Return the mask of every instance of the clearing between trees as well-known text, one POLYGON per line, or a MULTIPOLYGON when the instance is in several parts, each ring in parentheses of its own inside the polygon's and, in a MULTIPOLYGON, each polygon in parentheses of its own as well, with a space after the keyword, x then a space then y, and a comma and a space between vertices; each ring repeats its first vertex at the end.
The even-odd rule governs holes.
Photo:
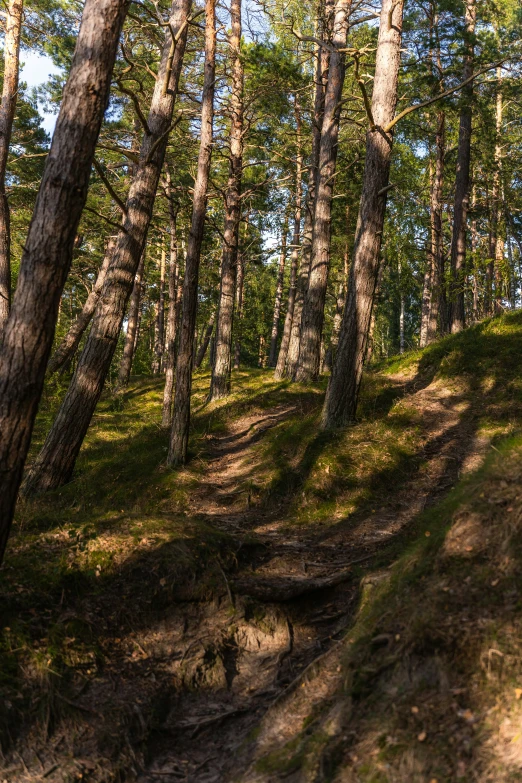
MULTIPOLYGON (((359 422, 337 434, 317 433, 325 384, 312 387, 279 382, 263 369, 236 373, 234 394, 226 401, 204 404, 208 375, 196 375, 190 463, 174 472, 164 468, 168 440, 161 428, 161 380, 145 378, 131 383, 125 395, 103 397, 72 482, 56 492, 21 503, 0 584, 6 622, 2 637, 0 725, 5 752, 1 771, 7 781, 226 781, 515 781, 522 770, 520 641, 521 413, 522 312, 482 323, 366 373, 359 422)), ((40 439, 61 395, 50 389, 36 430, 40 439)))

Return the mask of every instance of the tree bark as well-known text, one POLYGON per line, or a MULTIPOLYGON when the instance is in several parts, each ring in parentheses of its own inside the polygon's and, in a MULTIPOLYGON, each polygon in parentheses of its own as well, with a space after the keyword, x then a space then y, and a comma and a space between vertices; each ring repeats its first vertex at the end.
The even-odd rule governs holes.
POLYGON ((325 354, 323 365, 322 372, 326 369, 331 372, 338 344, 344 304, 346 299, 349 270, 349 250, 348 231, 349 205, 346 206, 346 228, 347 236, 343 258, 343 267, 337 293, 336 302, 336 307, 333 322, 330 344, 325 354))
POLYGON ((345 73, 345 53, 342 51, 346 46, 351 0, 336 0, 332 39, 332 44, 336 51, 331 51, 325 98, 325 104, 319 155, 319 169, 315 205, 311 265, 308 286, 303 304, 299 358, 294 376, 297 381, 306 383, 317 380, 320 369, 320 351, 329 268, 332 200, 336 168, 341 100, 345 73))
MULTIPOLYGON (((305 201, 305 213, 301 253, 289 343, 284 374, 292 379, 296 371, 299 355, 303 301, 307 290, 310 271, 312 249, 316 194, 319 166, 319 157, 321 134, 324 112, 325 92, 328 76, 329 50, 324 47, 319 47, 317 53, 315 79, 315 88, 313 122, 312 146, 308 179, 308 186, 305 201)), ((325 7, 325 15, 320 25, 321 36, 325 39, 330 38, 331 28, 331 12, 333 8, 332 0, 326 0, 325 7)))
POLYGON ((234 359, 234 369, 240 369, 241 353, 242 325, 244 308, 243 305, 244 274, 245 268, 245 262, 242 254, 239 252, 238 261, 236 288, 236 310, 237 314, 236 325, 236 337, 234 359))
POLYGON ((42 391, 46 367, 52 345, 61 294, 69 271, 78 224, 85 203, 94 152, 108 98, 113 67, 120 33, 127 8, 127 0, 86 0, 70 73, 64 91, 57 122, 22 256, 18 285, 0 349, 0 537, 0 562, 5 551, 18 490, 42 391))
POLYGON ((496 113, 495 132, 495 165, 493 181, 492 206, 492 231, 490 255, 494 268, 495 289, 494 314, 498 315, 503 312, 502 299, 503 278, 502 271, 504 256, 504 242, 500 232, 500 227, 502 216, 502 188, 501 184, 502 164, 502 150, 501 139, 503 116, 503 98, 501 82, 502 78, 502 69, 498 66, 497 73, 496 113))
POLYGON ((104 385, 118 341, 121 327, 141 256, 143 252, 167 145, 179 77, 183 59, 191 0, 174 0, 159 67, 137 167, 127 199, 123 226, 119 233, 100 301, 96 311, 90 333, 60 410, 24 486, 27 492, 43 491, 63 485, 71 478, 76 460, 104 385))
POLYGON ((216 317, 216 313, 213 312, 204 331, 201 342, 196 354, 195 365, 195 369, 199 369, 202 363, 212 338, 216 317))
POLYGON ((275 367, 277 360, 277 346, 283 289, 287 250, 288 218, 288 210, 286 208, 281 233, 281 248, 276 287, 270 346, 268 367, 275 367))
POLYGON ((168 182, 170 238, 169 287, 169 302, 167 320, 165 369, 165 381, 162 412, 162 424, 164 428, 170 427, 171 423, 172 397, 174 385, 174 373, 176 353, 176 344, 179 308, 179 302, 182 293, 179 287, 180 275, 177 235, 177 212, 170 197, 170 182, 168 182))
MULTIPOLYGON (((462 90, 462 104, 460 118, 455 191, 451 255, 451 268, 452 276, 450 309, 451 315, 451 333, 457 333, 465 327, 464 289, 465 277, 466 249, 466 226, 469 203, 471 152, 473 83, 472 82, 462 90)), ((463 75, 464 81, 473 75, 474 57, 474 39, 476 19, 476 0, 465 0, 465 49, 463 75)))
POLYGON ((243 136, 243 87, 244 77, 241 56, 241 0, 231 0, 230 12, 231 16, 231 33, 229 37, 229 43, 232 59, 231 121, 230 140, 230 162, 225 204, 224 242, 222 258, 220 295, 216 326, 215 359, 213 363, 209 397, 210 401, 220 399, 228 395, 230 391, 230 378, 232 366, 232 346, 234 303, 236 286, 242 174, 243 136))
POLYGON ((202 100, 200 143, 196 180, 194 185, 192 219, 186 256, 180 341, 176 367, 176 381, 174 402, 173 419, 167 463, 171 466, 182 464, 186 462, 190 421, 190 402, 192 382, 193 349, 197 310, 197 300, 200 256, 204 230, 207 202, 207 192, 212 150, 215 80, 216 38, 215 0, 206 0, 205 9, 205 71, 202 100))
POLYGON ((0 342, 2 337, 9 312, 11 296, 10 241, 10 213, 6 190, 6 169, 17 99, 19 75, 19 60, 21 29, 23 9, 23 0, 9 0, 5 24, 4 55, 4 74, 2 96, 0 108, 0 342))
POLYGON ((138 331, 140 312, 141 299, 144 280, 144 269, 145 253, 143 251, 135 278, 128 311, 128 321, 124 344, 124 348, 118 374, 117 390, 121 391, 127 387, 129 382, 136 348, 138 339, 138 331))
POLYGON ((337 355, 327 391, 322 418, 322 427, 327 429, 344 426, 355 419, 360 385, 379 270, 379 261, 383 230, 393 141, 392 133, 383 130, 394 116, 397 99, 397 90, 400 59, 403 0, 383 0, 381 12, 371 110, 372 124, 367 132, 365 169, 348 291, 341 328, 337 355))
POLYGON ((49 361, 47 372, 50 375, 67 367, 78 348, 81 339, 91 320, 99 300, 114 247, 115 238, 111 238, 107 248, 93 288, 87 298, 81 311, 49 361))
POLYGON ((164 331, 165 319, 165 284, 166 262, 166 252, 164 247, 161 248, 160 269, 159 292, 158 306, 155 329, 155 338, 153 368, 153 374, 157 374, 161 372, 165 342, 165 335, 164 331))
POLYGON ((430 196, 430 222, 432 274, 430 307, 427 331, 427 344, 433 342, 439 330, 442 334, 445 330, 446 313, 445 266, 443 244, 443 225, 442 221, 443 209, 442 198, 443 194, 445 144, 445 111, 440 111, 437 116, 437 128, 435 146, 435 163, 430 196))
POLYGON ((291 334, 296 295, 297 274, 300 245, 302 194, 302 161, 301 138, 301 121, 298 103, 296 99, 296 117, 298 150, 296 166, 295 205, 294 221, 288 298, 282 338, 274 377, 279 380, 285 376, 286 363, 291 334))

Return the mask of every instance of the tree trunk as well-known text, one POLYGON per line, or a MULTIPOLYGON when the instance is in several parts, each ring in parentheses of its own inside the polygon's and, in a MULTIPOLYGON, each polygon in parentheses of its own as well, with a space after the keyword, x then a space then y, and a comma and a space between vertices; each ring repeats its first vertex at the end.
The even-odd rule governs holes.
POLYGON ((238 263, 236 287, 236 310, 237 314, 236 337, 234 361, 234 369, 240 369, 242 328, 243 312, 244 269, 245 265, 244 258, 240 252, 238 263))
POLYGON ((10 244, 10 215, 5 183, 7 163, 18 92, 20 43, 23 8, 23 0, 9 0, 5 23, 4 52, 4 72, 2 98, 0 108, 0 342, 2 337, 9 312, 11 295, 10 244))
POLYGON ((276 288, 270 346, 268 367, 275 367, 277 360, 277 346, 282 297, 284 281, 284 275, 286 263, 287 247, 288 221, 288 208, 285 212, 281 235, 281 249, 276 288))
POLYGON ((94 152, 108 98, 113 67, 120 33, 127 8, 127 0, 86 0, 71 69, 64 91, 57 122, 22 256, 18 285, 0 349, 0 490, 0 562, 5 551, 18 490, 42 391, 46 367, 52 345, 61 294, 69 271, 79 220, 85 203, 94 152))
MULTIPOLYGON (((460 120, 454 206, 452 241, 451 246, 451 266, 452 276, 450 309, 451 313, 451 333, 457 333, 465 327, 464 289, 465 277, 466 247, 466 227, 469 202, 471 151, 473 82, 472 82, 462 90, 462 104, 460 120)), ((474 57, 474 39, 476 19, 476 0, 465 0, 465 48, 463 80, 469 79, 473 75, 474 57)))
MULTIPOLYGON (((199 347, 196 356, 195 363, 195 369, 199 369, 203 361, 212 337, 216 316, 217 313, 213 312, 207 324, 199 347)), ((211 354, 212 356, 212 349, 211 354)))
MULTIPOLYGON (((328 77, 329 51, 324 47, 320 47, 317 52, 315 82, 312 146, 304 212, 305 212, 301 253, 289 343, 284 374, 292 379, 296 371, 299 355, 303 301, 307 290, 310 271, 312 249, 316 194, 319 166, 319 156, 322 126, 324 113, 325 91, 328 77)), ((332 0, 326 0, 325 7, 325 17, 320 28, 322 37, 326 39, 331 36, 331 22, 330 17, 333 6, 332 0)))
POLYGON ((231 16, 231 31, 229 42, 232 59, 231 117, 229 174, 225 202, 224 238, 221 271, 221 283, 216 328, 215 359, 212 365, 212 373, 209 400, 221 399, 229 394, 232 363, 232 347, 234 304, 236 284, 240 214, 240 205, 242 174, 243 134, 243 85, 244 77, 241 56, 241 0, 231 0, 230 12, 231 16))
POLYGON ((337 355, 326 396, 322 419, 323 428, 340 427, 354 420, 356 411, 376 287, 378 280, 380 251, 383 231, 393 138, 392 133, 386 133, 384 129, 394 116, 397 99, 397 89, 400 58, 403 0, 383 0, 376 56, 376 64, 371 109, 373 122, 367 133, 366 144, 366 158, 361 197, 347 297, 342 322, 337 355))
POLYGON ((162 412, 162 424, 164 428, 170 427, 171 423, 172 396, 174 385, 174 373, 176 353, 176 344, 179 308, 178 299, 182 298, 179 286, 180 275, 177 236, 177 212, 170 197, 170 181, 168 190, 169 202, 170 240, 169 285, 169 303, 167 321, 165 370, 165 382, 162 412))
POLYGON ((153 365, 153 374, 157 374, 161 371, 165 344, 164 322, 165 320, 165 283, 166 261, 166 253, 163 246, 161 250, 160 269, 159 296, 155 332, 154 358, 153 365))
POLYGON ((344 305, 346 299, 349 268, 349 250, 348 231, 349 205, 346 206, 346 226, 347 236, 343 258, 343 268, 337 292, 335 313, 333 321, 332 332, 329 347, 325 354, 322 372, 326 369, 331 372, 338 344, 340 330, 344 305))
POLYGON ((442 209, 445 145, 445 113, 441 110, 437 116, 437 128, 435 146, 435 162, 430 195, 430 222, 432 274, 430 307, 427 331, 427 344, 434 341, 439 330, 442 334, 445 330, 446 301, 443 238, 442 209))
POLYGON ((89 294, 80 313, 77 317, 51 358, 48 365, 48 375, 52 374, 66 368, 77 350, 81 339, 92 318, 101 294, 109 264, 111 260, 116 238, 111 238, 107 248, 93 288, 89 294))
POLYGON ((503 280, 502 269, 504 258, 504 242, 500 230, 502 215, 502 187, 501 183, 502 163, 502 149, 501 140, 503 116, 503 98, 501 82, 502 76, 502 68, 497 67, 497 78, 495 144, 495 166, 493 182, 492 207, 492 238, 490 255, 494 264, 495 293, 494 312, 496 316, 503 312, 502 300, 503 292, 503 280))
POLYGON ((127 387, 130 379, 131 371, 138 338, 138 328, 140 313, 140 308, 144 279, 144 270, 145 252, 143 252, 140 261, 134 282, 132 293, 129 304, 127 329, 124 344, 124 348, 118 374, 117 388, 119 392, 127 387))
POLYGON ((205 31, 205 71, 202 100, 200 143, 196 180, 194 185, 192 219, 186 257, 180 342, 176 368, 176 380, 173 417, 169 452, 167 461, 170 466, 182 464, 186 462, 190 421, 190 402, 192 382, 193 349, 197 310, 197 300, 200 256, 204 230, 207 202, 207 191, 212 150, 215 78, 216 36, 215 21, 215 0, 206 0, 205 11, 206 20, 205 31))
POLYGON ((296 181, 294 221, 288 298, 283 333, 274 376, 279 380, 285 376, 286 363, 291 334, 296 294, 296 287, 300 242, 302 195, 302 162, 301 139, 301 122, 298 104, 296 99, 296 114, 298 150, 296 168, 296 181))
POLYGON ((33 468, 27 478, 26 488, 30 492, 43 491, 60 486, 71 478, 76 460, 104 385, 118 341, 121 327, 141 256, 143 252, 167 144, 185 45, 188 18, 191 0, 174 0, 147 122, 148 131, 144 134, 137 168, 128 194, 123 226, 119 233, 101 298, 95 314, 91 330, 68 390, 55 421, 33 468))
MULTIPOLYGON (((320 351, 329 267, 331 224, 331 213, 338 145, 340 110, 345 71, 345 53, 341 51, 332 51, 330 57, 319 157, 319 169, 315 202, 311 266, 307 291, 303 304, 299 358, 294 378, 300 382, 311 382, 317 379, 320 369, 320 351)), ((346 47, 348 24, 351 0, 336 0, 332 44, 337 50, 341 50, 346 47)))

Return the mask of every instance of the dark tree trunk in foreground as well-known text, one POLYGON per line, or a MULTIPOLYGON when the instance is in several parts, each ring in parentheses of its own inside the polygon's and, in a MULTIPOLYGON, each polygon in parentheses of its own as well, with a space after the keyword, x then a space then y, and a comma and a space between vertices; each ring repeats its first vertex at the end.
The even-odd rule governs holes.
POLYGON ((47 363, 52 346, 61 293, 69 271, 79 221, 85 203, 94 151, 107 102, 118 41, 127 7, 127 0, 86 0, 70 73, 65 87, 55 130, 22 256, 19 279, 0 352, 0 547, 0 562, 5 550, 19 486, 42 390, 47 363))
POLYGON ((231 0, 231 33, 229 39, 229 45, 232 58, 231 126, 230 135, 230 156, 229 173, 225 203, 224 239, 221 272, 221 283, 216 328, 215 360, 212 365, 212 373, 209 400, 221 399, 230 393, 230 377, 232 366, 232 336, 237 267, 240 216, 240 204, 242 177, 243 131, 243 65, 241 59, 241 0, 231 0))
MULTIPOLYGON (((467 214, 469 206, 470 184, 473 82, 462 89, 462 105, 461 109, 458 146, 451 251, 451 272, 452 276, 450 309, 451 313, 451 332, 456 333, 462 330, 465 325, 464 291, 466 254, 467 214)), ((476 19, 476 0, 465 0, 465 47, 463 81, 472 76, 474 63, 474 39, 476 19)))
POLYGON ((2 96, 0 108, 0 342, 9 313, 11 294, 10 242, 10 214, 5 185, 7 162, 17 99, 19 74, 19 60, 21 29, 23 9, 23 0, 9 0, 5 23, 4 54, 4 74, 2 96))
POLYGON ((241 351, 242 326, 244 306, 243 308, 244 298, 243 294, 244 284, 244 275, 245 263, 242 254, 240 253, 238 258, 238 262, 236 286, 236 310, 237 314, 236 325, 236 338, 234 354, 234 369, 240 369, 241 351))
POLYGON ((114 239, 112 238, 106 251, 94 285, 85 302, 81 311, 49 361, 47 373, 52 374, 67 367, 75 354, 81 339, 93 315, 100 297, 114 246, 114 239))
POLYGON ((212 150, 215 80, 216 38, 215 19, 215 0, 206 0, 205 15, 205 68, 202 101, 200 143, 196 180, 194 185, 192 217, 185 264, 182 316, 179 348, 176 367, 176 379, 170 447, 167 461, 170 466, 182 464, 186 461, 190 421, 190 405, 195 328, 196 324, 199 268, 207 205, 207 192, 212 150))
POLYGON ((166 149, 182 62, 191 0, 174 0, 170 22, 170 28, 167 32, 147 122, 149 132, 144 134, 137 168, 129 190, 123 227, 119 232, 100 301, 97 308, 90 333, 60 410, 25 485, 29 492, 45 491, 62 485, 71 478, 76 460, 104 385, 118 341, 122 323, 145 242, 166 149))
MULTIPOLYGON (((215 311, 211 316, 208 322, 202 337, 201 342, 197 351, 195 361, 194 363, 195 369, 199 369, 205 356, 213 334, 216 316, 215 311)), ((213 349, 211 349, 211 364, 212 360, 213 349)))
POLYGON ((393 119, 397 100, 397 89, 400 60, 403 0, 383 0, 376 56, 376 65, 371 109, 373 122, 367 133, 365 166, 362 190, 347 297, 340 334, 337 354, 326 396, 322 419, 323 428, 341 427, 355 419, 359 391, 379 271, 379 261, 386 205, 386 194, 388 189, 393 136, 384 130, 393 119))
POLYGON ((268 367, 275 367, 277 359, 277 345, 282 298, 284 279, 284 275, 286 263, 287 245, 288 221, 288 210, 286 210, 283 223, 281 237, 281 248, 276 287, 270 346, 268 367))
MULTIPOLYGON (((302 246, 289 344, 286 359, 286 365, 284 373, 287 377, 293 377, 297 367, 301 334, 302 308, 308 285, 311 261, 316 190, 318 176, 321 133, 324 111, 325 89, 328 76, 329 51, 323 47, 318 49, 316 64, 312 144, 307 191, 304 210, 305 214, 304 220, 302 246)), ((325 4, 325 17, 320 28, 322 37, 327 40, 331 26, 329 16, 333 8, 332 0, 328 0, 325 4)))
MULTIPOLYGON (((304 300, 301 321, 301 334, 298 363, 294 376, 298 382, 308 382, 317 380, 320 369, 320 351, 329 268, 332 202, 337 158, 340 110, 345 71, 345 53, 341 51, 332 51, 330 57, 319 157, 319 168, 316 191, 311 264, 308 286, 304 300)), ((332 43, 336 50, 340 50, 346 47, 351 0, 336 0, 332 43)))
MULTIPOLYGON (((176 353, 176 343, 179 308, 178 297, 181 298, 181 291, 179 287, 180 271, 177 238, 177 212, 169 197, 170 245, 169 282, 169 302, 167 318, 165 369, 165 381, 162 412, 162 424, 164 428, 170 427, 171 421, 172 398, 174 385, 174 373, 176 353)), ((170 197, 170 185, 168 194, 170 197)))
POLYGON ((285 375, 286 362, 291 335, 296 295, 297 274, 300 244, 302 197, 302 155, 300 139, 300 116, 296 102, 297 137, 298 147, 296 174, 295 208, 291 258, 290 265, 290 275, 287 305, 282 337, 274 377, 281 380, 285 375))
POLYGON ((130 378, 134 356, 137 344, 140 312, 141 298, 143 287, 145 252, 142 254, 134 282, 132 293, 129 304, 128 315, 128 321, 124 344, 124 348, 119 368, 117 386, 118 391, 125 389, 128 385, 130 378))
POLYGON ((155 328, 155 340, 154 351, 153 374, 157 374, 161 371, 165 344, 165 336, 164 332, 165 322, 165 284, 166 262, 166 255, 165 250, 163 247, 161 251, 160 268, 159 295, 158 306, 155 328))

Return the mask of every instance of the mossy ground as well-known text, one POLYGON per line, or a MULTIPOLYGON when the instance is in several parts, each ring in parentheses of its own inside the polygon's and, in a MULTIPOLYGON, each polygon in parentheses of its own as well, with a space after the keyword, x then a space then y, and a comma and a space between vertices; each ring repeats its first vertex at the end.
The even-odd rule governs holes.
MULTIPOLYGON (((162 380, 136 378, 124 395, 115 399, 108 391, 99 405, 71 483, 46 497, 20 502, 7 558, 0 574, 0 598, 2 602, 0 735, 5 749, 37 727, 51 735, 80 691, 94 682, 110 658, 112 647, 132 638, 133 630, 160 615, 169 602, 210 597, 237 553, 238 541, 190 509, 208 465, 210 437, 224 432, 238 419, 284 407, 288 414, 252 445, 253 471, 241 478, 254 504, 277 510, 282 529, 331 530, 371 514, 390 497, 422 476, 427 460, 422 414, 410 395, 438 380, 451 389, 454 402, 474 435, 487 435, 491 448, 484 468, 462 480, 448 496, 417 516, 371 566, 384 567, 397 560, 388 577, 365 599, 345 645, 343 699, 356 707, 340 735, 314 733, 314 715, 305 728, 312 743, 297 749, 300 767, 323 757, 324 780, 340 775, 351 781, 514 780, 522 767, 522 746, 517 727, 522 717, 520 578, 522 495, 518 490, 522 473, 522 313, 481 324, 419 352, 385 362, 365 375, 359 423, 336 435, 320 433, 318 424, 326 380, 312 388, 274 381, 271 371, 247 370, 235 373, 231 398, 207 407, 208 372, 195 377, 190 461, 185 468, 171 472, 165 465, 168 436, 160 427, 162 380), (98 627, 93 607, 101 607, 106 626, 98 627), (375 637, 390 638, 385 645, 372 643, 375 637)), ((48 386, 35 432, 34 455, 55 412, 62 388, 48 386)), ((294 748, 282 766, 293 770, 294 748)))

